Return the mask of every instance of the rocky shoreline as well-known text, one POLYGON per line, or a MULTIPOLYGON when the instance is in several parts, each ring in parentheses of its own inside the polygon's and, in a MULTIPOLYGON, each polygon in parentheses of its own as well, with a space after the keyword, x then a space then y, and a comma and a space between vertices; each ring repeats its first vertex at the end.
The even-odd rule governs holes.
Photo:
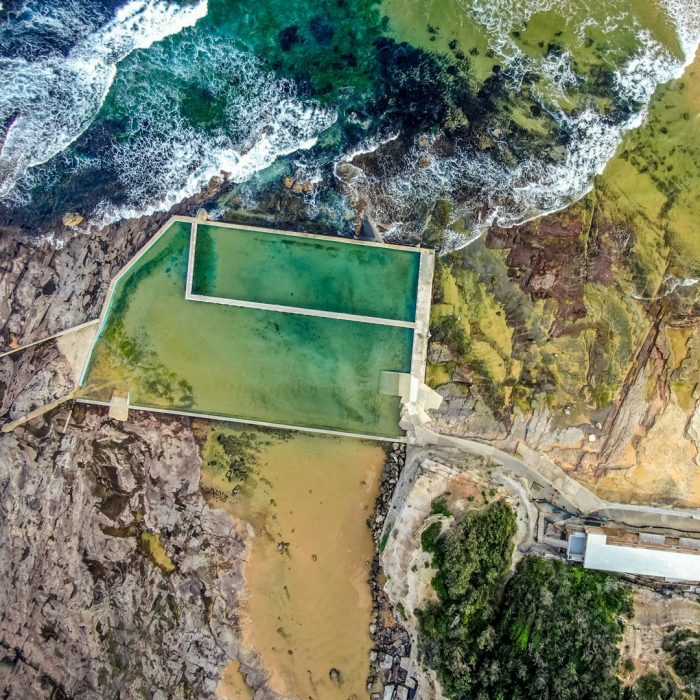
POLYGON ((189 420, 137 414, 121 425, 109 420, 104 409, 75 406, 64 432, 64 410, 56 411, 0 437, 0 508, 5 526, 1 542, 3 560, 0 626, 0 685, 9 697, 104 697, 105 690, 127 697, 212 698, 223 666, 239 654, 238 612, 244 584, 242 569, 246 554, 246 534, 221 511, 207 507, 199 491, 199 457, 189 420))
POLYGON ((226 183, 222 178, 214 178, 203 192, 180 203, 169 211, 122 221, 100 228, 91 225, 90 221, 66 216, 65 221, 50 229, 30 232, 19 226, 0 224, 0 352, 31 343, 98 317, 111 280, 172 215, 194 214, 201 205, 214 199, 220 194, 226 183))
POLYGON ((369 581, 372 598, 372 620, 369 631, 373 644, 370 659, 367 687, 371 700, 410 700, 416 696, 419 687, 411 668, 411 637, 400 621, 400 612, 395 609, 384 589, 385 575, 380 563, 380 553, 386 543, 382 536, 385 522, 395 488, 406 460, 406 445, 393 443, 387 453, 387 460, 382 474, 374 512, 367 522, 375 545, 375 555, 372 562, 369 581))

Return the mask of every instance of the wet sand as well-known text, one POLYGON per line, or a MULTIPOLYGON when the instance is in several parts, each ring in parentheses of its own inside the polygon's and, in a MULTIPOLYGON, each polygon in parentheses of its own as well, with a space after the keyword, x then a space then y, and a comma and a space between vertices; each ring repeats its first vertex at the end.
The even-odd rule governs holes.
POLYGON ((215 691, 215 697, 219 700, 252 700, 253 696, 253 691, 246 684, 239 670, 239 663, 233 660, 224 670, 218 685, 215 691))
MULTIPOLYGON (((234 516, 251 522, 256 534, 246 572, 249 593, 242 619, 244 642, 256 646, 270 674, 270 687, 281 694, 318 700, 343 700, 366 697, 365 685, 371 644, 368 633, 371 613, 371 599, 367 580, 373 547, 366 521, 372 511, 385 452, 378 445, 358 440, 296 434, 282 438, 260 434, 266 443, 258 453, 258 462, 239 495, 225 498, 220 494, 231 492, 232 484, 220 473, 205 465, 202 485, 211 504, 223 507, 234 516), (329 678, 331 668, 340 670, 340 683, 329 678), (279 552, 278 543, 288 543, 287 551, 279 552)), ((240 697, 220 694, 221 698, 240 697)))

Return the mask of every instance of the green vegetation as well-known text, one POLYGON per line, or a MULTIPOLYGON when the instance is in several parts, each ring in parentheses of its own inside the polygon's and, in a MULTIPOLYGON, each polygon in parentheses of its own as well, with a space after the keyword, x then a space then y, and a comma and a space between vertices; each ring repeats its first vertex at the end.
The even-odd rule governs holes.
POLYGON ((680 691, 675 681, 669 673, 655 673, 651 672, 640 677, 632 687, 626 688, 623 694, 623 700, 684 700, 685 696, 680 691))
POLYGON ((632 614, 630 587, 614 577, 570 566, 563 562, 531 556, 522 560, 506 585, 515 531, 515 514, 505 502, 497 501, 483 510, 470 513, 440 538, 438 522, 432 525, 422 534, 423 547, 433 552, 433 565, 438 569, 432 584, 439 600, 418 611, 421 650, 425 663, 435 669, 448 697, 485 700, 583 700, 616 700, 622 692, 616 674, 619 662, 617 644, 621 636, 622 616, 632 614))
MULTIPOLYGON (((431 387, 467 381, 469 394, 479 395, 495 415, 505 415, 512 406, 527 412, 540 402, 555 408, 575 407, 579 410, 604 407, 614 400, 649 327, 649 303, 667 276, 696 277, 700 266, 700 248, 694 227, 697 184, 700 179, 700 141, 696 127, 700 104, 697 91, 687 76, 658 89, 645 124, 626 133, 622 145, 588 196, 563 212, 519 228, 515 236, 494 231, 487 239, 442 257, 433 320, 437 339, 447 342, 452 354, 429 368, 431 387), (545 262, 540 268, 553 275, 547 288, 530 285, 537 267, 533 262, 545 262), (498 326, 498 317, 478 318, 488 308, 499 310, 509 336, 498 326), (481 300, 476 297, 477 285, 486 285, 481 300), (540 248, 547 249, 546 260, 537 256, 540 248), (456 319, 441 320, 448 314, 456 319)), ((456 217, 444 206, 436 207, 427 225, 426 242, 439 245, 441 231, 456 217)), ((451 36, 458 41, 462 51, 472 44, 445 20, 434 47, 447 51, 451 36)), ((423 3, 390 1, 390 5, 402 8, 393 19, 399 26, 424 11, 423 3)), ((692 406, 692 385, 672 386, 685 410, 692 406)), ((532 21, 517 39, 536 49, 527 34, 540 31, 532 21)), ((668 297, 670 305, 691 295, 688 288, 668 297)), ((591 36, 591 51, 599 52, 606 38, 591 36)), ((410 37, 424 30, 424 23, 411 23, 410 37)), ((605 78, 598 70, 591 78, 595 81, 605 78)), ((465 25, 464 32, 471 36, 473 28, 465 25)), ((481 52, 474 65, 485 57, 481 52)))
POLYGON ((690 696, 696 700, 700 700, 700 633, 685 629, 680 629, 667 636, 663 643, 663 649, 672 656, 673 669, 685 685, 685 689, 690 696))
POLYGON ((479 665, 482 646, 487 639, 481 637, 488 629, 494 615, 497 598, 509 568, 513 548, 512 539, 515 532, 515 516, 511 508, 502 500, 481 511, 472 512, 452 527, 444 537, 435 540, 434 536, 440 527, 439 523, 432 524, 422 535, 423 547, 433 552, 433 564, 438 569, 432 583, 439 599, 417 613, 420 624, 420 645, 425 662, 436 670, 448 694, 454 697, 467 697, 474 689, 475 673, 479 665))
POLYGON ((431 505, 431 513, 433 514, 442 515, 446 517, 452 517, 452 512, 449 508, 446 500, 443 496, 438 498, 434 499, 431 505))
POLYGON ((451 350, 459 355, 465 355, 469 348, 469 341, 463 327, 460 323, 459 318, 453 314, 448 314, 439 317, 432 322, 430 330, 431 336, 435 341, 443 343, 451 350))
POLYGON ((602 187, 563 213, 523 226, 517 235, 503 233, 442 257, 436 273, 431 331, 435 349, 432 354, 427 378, 433 388, 451 382, 466 384, 470 394, 479 396, 494 415, 505 416, 514 406, 526 413, 542 401, 552 408, 572 406, 599 408, 610 404, 619 390, 648 327, 646 302, 638 298, 641 285, 630 248, 633 235, 625 212, 612 205, 608 193, 602 187), (547 270, 547 289, 535 285, 528 261, 534 259, 547 270), (580 278, 580 267, 590 267, 594 272, 585 283, 580 278), (542 256, 542 248, 553 251, 542 256))
POLYGON ((615 193, 620 207, 628 209, 629 215, 636 218, 637 239, 633 250, 642 280, 649 279, 656 285, 663 272, 667 257, 678 275, 694 275, 700 268, 700 252, 693 223, 696 218, 697 203, 694 194, 700 181, 700 141, 696 127, 700 101, 691 81, 685 77, 662 86, 651 104, 648 118, 639 129, 632 130, 627 134, 617 157, 610 163, 603 176, 607 186, 615 193))
POLYGON ((512 359, 512 331, 507 322, 504 307, 494 296, 491 280, 482 280, 478 273, 462 266, 466 253, 459 252, 442 259, 436 271, 434 304, 431 313, 431 335, 434 341, 444 344, 450 352, 445 360, 432 365, 431 372, 433 385, 439 385, 441 376, 448 376, 457 365, 468 375, 479 389, 484 400, 494 412, 500 413, 506 404, 510 389, 520 371, 519 363, 512 359))
POLYGON ((590 342, 588 377, 588 383, 592 401, 598 407, 604 407, 612 401, 616 392, 622 384, 626 373, 645 331, 645 327, 641 311, 633 300, 620 297, 619 292, 597 285, 587 285, 586 290, 586 305, 592 331, 595 335, 590 342))
POLYGON ((421 533, 421 545, 422 549, 428 552, 435 552, 435 544, 441 532, 442 527, 440 522, 434 522, 421 533))
POLYGON ((139 543, 140 547, 149 558, 165 573, 169 574, 175 571, 176 567, 173 561, 168 555, 166 550, 158 533, 145 531, 140 534, 139 543))
POLYGON ((621 615, 632 616, 631 589, 615 577, 568 565, 564 562, 531 556, 521 561, 514 576, 507 585, 490 647, 486 649, 480 676, 481 696, 502 700, 538 698, 553 700, 616 699, 620 693, 619 681, 616 676, 619 660, 618 642, 621 637, 621 615))
POLYGON ((426 245, 440 249, 443 244, 445 233, 451 221, 453 207, 451 201, 447 199, 441 199, 436 202, 427 225, 423 234, 423 241, 426 245))

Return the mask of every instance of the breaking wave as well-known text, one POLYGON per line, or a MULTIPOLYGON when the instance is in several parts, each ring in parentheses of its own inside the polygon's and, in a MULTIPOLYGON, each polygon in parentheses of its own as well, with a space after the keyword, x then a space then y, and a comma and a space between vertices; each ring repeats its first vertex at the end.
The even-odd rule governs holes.
MULTIPOLYGON (((614 85, 617 102, 630 106, 625 117, 617 120, 594 106, 577 109, 566 108, 567 97, 578 96, 583 77, 576 74, 571 54, 567 51, 536 58, 524 55, 513 38, 513 30, 522 28, 536 13, 552 10, 574 22, 577 12, 585 15, 588 4, 563 0, 539 0, 535 3, 494 0, 471 2, 464 0, 463 7, 488 33, 491 48, 503 63, 512 82, 517 86, 526 73, 538 75, 537 91, 541 107, 551 116, 559 131, 567 135, 565 146, 560 146, 558 155, 533 153, 514 164, 499 156, 499 144, 496 138, 492 154, 467 146, 458 147, 449 157, 433 154, 417 145, 406 155, 403 165, 379 176, 363 174, 348 187, 359 198, 367 200, 369 213, 386 228, 388 237, 416 236, 415 223, 424 221, 426 212, 420 209, 421 203, 441 197, 452 199, 457 205, 457 213, 471 220, 472 231, 464 234, 449 230, 447 245, 453 248, 469 244, 492 224, 508 227, 563 209, 589 192, 595 176, 601 173, 616 151, 626 131, 638 127, 644 120, 649 103, 658 85, 681 76, 694 57, 700 37, 700 3, 688 3, 683 0, 663 0, 663 5, 675 26, 683 54, 682 59, 657 41, 621 8, 601 19, 607 32, 613 31, 623 22, 633 29, 639 48, 614 74, 614 85), (464 197, 465 184, 472 197, 464 197)), ((348 153, 343 160, 350 161, 354 154, 348 153)))
MULTIPOLYGON (((113 21, 74 47, 67 62, 57 57, 29 65, 28 74, 34 90, 17 90, 28 110, 26 121, 14 120, 0 161, 5 173, 5 201, 16 206, 28 205, 35 190, 49 190, 70 177, 89 186, 95 180, 94 192, 102 199, 92 207, 91 223, 99 225, 168 209, 205 188, 212 177, 224 174, 232 182, 243 182, 281 157, 314 146, 318 135, 335 122, 336 112, 299 97, 295 84, 263 69, 260 61, 251 54, 238 49, 230 36, 215 34, 196 20, 206 13, 206 1, 187 6, 187 12, 158 3, 134 0, 119 12, 113 21), (42 99, 41 90, 52 92, 52 102, 37 114, 29 114, 29 106, 42 99), (45 126, 51 143, 31 143, 30 134, 45 126), (63 79, 64 94, 50 82, 74 69, 72 80, 63 79), (38 77, 49 62, 48 79, 37 84, 38 77), (134 48, 146 48, 150 50, 127 57, 134 48), (70 98, 78 101, 80 109, 70 107, 70 98), (147 32, 131 31, 137 26, 149 28, 147 32), (68 147, 79 138, 78 148, 68 147), (170 34, 170 39, 156 43, 170 34)), ((5 96, 6 109, 16 108, 20 98, 5 96)))
MULTIPOLYGON (((626 131, 641 124, 656 86, 680 75, 693 58, 700 38, 700 3, 696 0, 654 0, 676 29, 679 46, 665 47, 632 13, 627 0, 590 3, 585 0, 458 0, 470 24, 482 31, 516 97, 527 84, 527 101, 548 116, 552 144, 534 138, 509 149, 508 134, 498 135, 500 115, 495 113, 487 130, 492 144, 488 151, 460 142, 432 149, 439 135, 406 151, 391 145, 402 135, 355 114, 344 115, 344 124, 326 140, 334 145, 315 148, 318 137, 337 120, 336 111, 302 95, 294 82, 280 78, 237 42, 235 22, 223 29, 206 19, 208 0, 24 0, 22 11, 0 27, 0 200, 8 209, 31 206, 43 192, 47 218, 55 215, 55 192, 88 215, 96 224, 167 209, 204 188, 212 177, 224 172, 232 182, 245 182, 283 156, 301 152, 296 167, 305 180, 319 182, 329 162, 349 162, 365 153, 379 153, 375 173, 356 172, 347 184, 372 217, 394 236, 416 235, 430 205, 438 196, 451 199, 472 230, 450 232, 450 246, 464 244, 493 222, 507 227, 565 207, 585 194, 613 156, 626 131), (575 48, 590 27, 609 36, 621 32, 620 47, 638 46, 625 62, 618 61, 605 95, 595 95, 575 48), (552 11, 568 22, 567 35, 578 39, 537 56, 524 52, 516 37, 537 14, 552 11), (372 137, 344 153, 343 130, 347 125, 372 137)), ((315 187, 308 202, 313 215, 317 191, 315 187)))
POLYGON ((674 23, 685 59, 686 66, 692 63, 700 45, 700 4, 695 0, 659 0, 659 1, 674 23))
POLYGON ((249 54, 233 49, 227 41, 210 38, 205 41, 194 35, 187 42, 178 44, 176 56, 170 54, 172 47, 157 47, 149 53, 148 62, 154 66, 169 66, 169 79, 159 83, 156 90, 138 75, 150 74, 142 62, 125 68, 115 86, 115 98, 123 112, 135 115, 135 131, 104 155, 103 165, 116 173, 128 200, 117 206, 105 200, 98 208, 97 219, 101 225, 123 218, 165 210, 202 190, 212 177, 224 174, 232 182, 243 182, 270 165, 278 158, 315 145, 319 134, 336 122, 336 113, 311 100, 301 101, 293 82, 278 78, 262 69, 258 60, 249 54), (197 86, 218 116, 204 128, 183 115, 188 111, 181 85, 197 86), (147 131, 140 127, 149 124, 147 131))
POLYGON ((5 54, 0 60, 0 123, 5 137, 0 152, 0 199, 10 194, 18 180, 32 168, 46 162, 65 149, 87 129, 102 105, 115 78, 117 64, 135 50, 147 48, 166 37, 193 25, 207 13, 207 0, 182 5, 156 0, 132 0, 119 8, 111 19, 101 26, 95 26, 101 15, 72 0, 59 7, 47 7, 31 1, 24 6, 25 25, 30 23, 36 42, 27 37, 22 46, 14 46, 7 32, 17 28, 22 33, 23 26, 7 29, 3 37, 5 54))

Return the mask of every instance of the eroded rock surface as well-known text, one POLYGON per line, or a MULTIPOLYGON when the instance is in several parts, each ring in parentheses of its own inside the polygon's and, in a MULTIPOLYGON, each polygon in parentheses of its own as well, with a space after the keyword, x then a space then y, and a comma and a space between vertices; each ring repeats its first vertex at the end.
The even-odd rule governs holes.
POLYGON ((71 366, 59 349, 55 339, 0 358, 0 423, 20 418, 36 408, 61 397, 73 390, 75 383, 71 366))
POLYGON ((514 452, 520 442, 545 454, 580 480, 591 485, 602 497, 617 501, 696 507, 700 504, 699 437, 700 393, 700 288, 669 249, 655 248, 658 258, 652 267, 643 253, 653 234, 622 214, 603 191, 598 191, 569 209, 510 229, 492 227, 486 239, 444 257, 436 274, 428 380, 445 399, 434 417, 438 431, 488 441, 514 452))
POLYGON ((87 698, 146 697, 162 698, 211 697, 224 664, 237 655, 237 617, 243 582, 241 572, 246 550, 244 535, 224 512, 208 508, 199 491, 199 457, 188 421, 134 414, 126 424, 109 422, 104 411, 76 406, 65 435, 56 431, 52 414, 0 437, 0 504, 3 526, 0 538, 0 686, 7 697, 74 697, 87 698))
POLYGON ((57 223, 53 228, 42 231, 31 231, 6 225, 0 226, 0 351, 30 343, 98 317, 110 282, 117 273, 173 214, 195 214, 199 205, 219 194, 226 182, 220 178, 212 178, 207 188, 199 194, 183 201, 169 211, 133 219, 127 219, 100 229, 84 221, 78 226, 57 223))

